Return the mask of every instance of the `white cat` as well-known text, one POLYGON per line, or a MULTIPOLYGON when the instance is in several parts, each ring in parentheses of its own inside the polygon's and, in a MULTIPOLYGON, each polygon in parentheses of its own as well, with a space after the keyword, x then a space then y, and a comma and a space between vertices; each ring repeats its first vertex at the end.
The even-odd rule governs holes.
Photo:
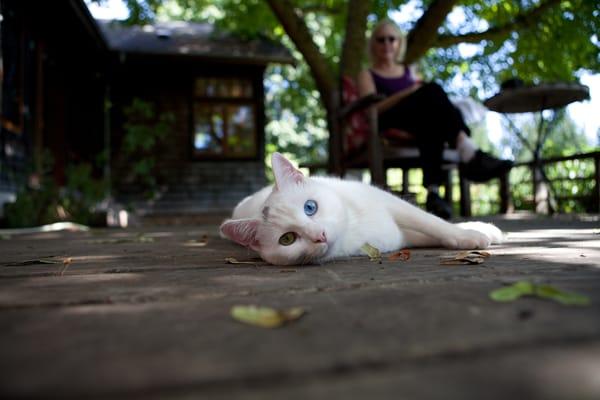
POLYGON ((257 251, 264 260, 272 264, 282 265, 318 263, 340 257, 363 254, 361 248, 366 242, 379 249, 382 253, 409 247, 444 247, 452 249, 481 249, 502 241, 502 232, 493 225, 480 222, 472 222, 453 225, 380 189, 363 183, 324 177, 307 178, 279 153, 273 153, 272 166, 276 181, 275 185, 266 187, 241 201, 235 208, 232 218, 223 222, 220 228, 222 236, 257 251))

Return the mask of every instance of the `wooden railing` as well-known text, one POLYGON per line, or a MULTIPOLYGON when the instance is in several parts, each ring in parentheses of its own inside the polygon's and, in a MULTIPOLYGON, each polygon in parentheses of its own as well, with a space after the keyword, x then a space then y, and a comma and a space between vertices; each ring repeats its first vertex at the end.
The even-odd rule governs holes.
POLYGON ((554 157, 540 160, 540 164, 548 177, 549 189, 549 198, 543 198, 543 187, 545 182, 535 172, 536 166, 533 161, 516 163, 513 169, 522 168, 529 168, 529 183, 525 180, 517 181, 510 181, 510 191, 514 196, 517 185, 531 185, 531 196, 528 200, 532 209, 536 211, 536 206, 545 201, 550 203, 549 207, 550 211, 566 211, 561 205, 565 202, 576 202, 581 203, 576 211, 582 211, 596 213, 600 212, 600 151, 560 157, 554 157), (578 171, 571 166, 569 170, 570 176, 553 177, 553 174, 548 174, 550 168, 561 163, 574 162, 583 162, 589 160, 587 166, 582 164, 583 168, 578 171), (587 181, 589 190, 584 190, 580 193, 563 194, 563 189, 567 182, 585 183, 576 187, 585 187, 587 181))
MULTIPOLYGON (((589 162, 591 166, 586 167, 589 171, 587 175, 581 175, 576 172, 575 176, 569 176, 554 178, 550 174, 549 183, 552 187, 551 202, 555 202, 554 208, 556 212, 569 212, 562 206, 563 202, 575 201, 580 205, 574 211, 600 213, 600 151, 587 153, 577 154, 569 156, 547 158, 540 161, 542 168, 548 169, 557 164, 574 161, 589 162), (587 182, 590 189, 581 193, 564 195, 560 194, 561 190, 554 187, 564 181, 576 182, 587 182)), ((498 180, 493 180, 497 186, 493 193, 492 200, 487 199, 483 200, 476 194, 461 197, 461 201, 466 202, 462 209, 470 209, 472 205, 475 209, 475 214, 481 214, 482 206, 486 211, 482 214, 495 213, 509 213, 517 209, 536 210, 536 203, 548 200, 537 198, 535 188, 540 186, 539 178, 534 179, 534 161, 516 163, 510 173, 498 180), (523 168, 528 169, 529 173, 527 179, 515 179, 516 171, 523 168), (517 196, 518 191, 523 191, 525 187, 530 194, 525 198, 517 196)), ((312 170, 325 169, 326 164, 302 165, 312 170)), ((411 182, 410 188, 415 192, 419 191, 422 183, 418 182, 411 182)), ((470 194, 472 191, 464 191, 470 194)))

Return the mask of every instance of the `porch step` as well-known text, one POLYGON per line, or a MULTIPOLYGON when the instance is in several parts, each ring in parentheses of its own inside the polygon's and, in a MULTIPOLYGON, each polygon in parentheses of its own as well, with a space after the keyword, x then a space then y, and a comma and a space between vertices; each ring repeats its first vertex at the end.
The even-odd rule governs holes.
POLYGON ((175 225, 186 226, 211 225, 214 226, 219 225, 226 219, 230 217, 230 213, 217 210, 212 211, 206 211, 190 213, 157 213, 138 217, 139 225, 142 226, 171 226, 175 225))
POLYGON ((186 221, 185 216, 190 216, 190 222, 195 220, 193 216, 201 215, 200 220, 204 219, 204 215, 209 214, 230 215, 232 210, 239 201, 264 187, 267 183, 264 171, 264 165, 260 162, 211 162, 209 163, 191 163, 184 166, 165 166, 162 171, 168 178, 164 187, 156 197, 150 201, 143 199, 139 196, 121 193, 120 202, 133 208, 137 216, 148 221, 162 221, 169 220, 175 223, 181 223, 186 221))

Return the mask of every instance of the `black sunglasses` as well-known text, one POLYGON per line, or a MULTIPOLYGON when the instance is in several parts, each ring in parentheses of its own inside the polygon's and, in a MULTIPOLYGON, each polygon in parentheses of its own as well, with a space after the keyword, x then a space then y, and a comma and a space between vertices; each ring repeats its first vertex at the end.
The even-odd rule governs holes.
POLYGON ((382 44, 385 42, 394 43, 397 39, 397 37, 393 36, 380 36, 375 38, 375 39, 378 43, 382 44))

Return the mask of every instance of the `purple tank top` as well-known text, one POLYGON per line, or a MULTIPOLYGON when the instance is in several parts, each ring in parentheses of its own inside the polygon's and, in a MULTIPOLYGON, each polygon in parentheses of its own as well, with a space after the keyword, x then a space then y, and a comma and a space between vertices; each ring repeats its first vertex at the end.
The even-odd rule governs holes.
POLYGON ((411 86, 416 82, 411 72, 409 67, 405 66, 405 71, 403 75, 399 77, 388 78, 379 75, 373 71, 369 70, 373 78, 376 88, 377 93, 383 94, 389 96, 397 92, 407 88, 411 86))

